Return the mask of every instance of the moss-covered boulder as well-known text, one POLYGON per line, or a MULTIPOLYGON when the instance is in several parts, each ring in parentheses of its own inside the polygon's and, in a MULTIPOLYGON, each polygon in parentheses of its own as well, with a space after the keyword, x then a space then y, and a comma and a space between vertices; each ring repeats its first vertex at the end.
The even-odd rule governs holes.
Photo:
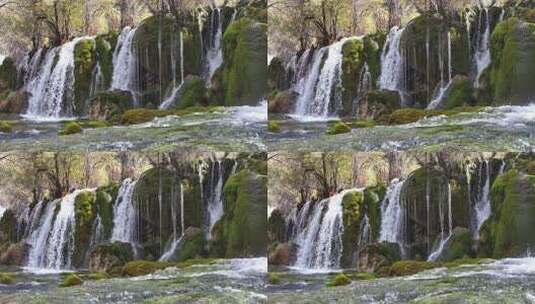
POLYGON ((274 57, 269 64, 268 69, 268 88, 269 92, 278 91, 282 91, 287 90, 290 86, 290 80, 286 71, 283 60, 278 57, 274 57))
POLYGON ((82 127, 78 122, 72 121, 73 122, 68 122, 64 124, 63 128, 58 131, 58 134, 61 135, 70 135, 79 133, 83 132, 83 128, 82 127))
POLYGON ((5 244, 2 246, 0 246, 0 265, 4 265, 23 266, 29 250, 29 245, 25 241, 21 241, 21 242, 13 244, 5 244))
MULTIPOLYGON (((453 229, 451 236, 449 236, 440 254, 436 257, 435 261, 447 262, 455 260, 474 256, 472 236, 471 231, 467 228, 457 227, 453 229)), ((435 249, 437 245, 438 246, 441 239, 439 236, 435 242, 435 249)))
POLYGON ((15 91, 4 91, 4 95, 0 91, 0 113, 12 113, 19 114, 23 113, 27 110, 28 104, 29 94, 23 89, 15 91))
POLYGON ((207 91, 203 79, 197 76, 188 75, 184 82, 175 96, 175 98, 169 108, 174 108, 183 109, 188 107, 197 106, 205 106, 208 104, 207 95, 207 91))
POLYGON ((0 284, 6 285, 10 285, 14 283, 14 275, 10 273, 0 273, 0 284))
POLYGON ((505 105, 510 104, 523 105, 528 104, 533 96, 535 96, 535 88, 533 81, 535 78, 535 23, 530 23, 522 21, 516 18, 510 18, 497 25, 492 34, 490 45, 491 57, 492 61, 489 69, 490 81, 490 85, 489 89, 492 96, 494 105, 505 105))
POLYGON ((0 132, 3 133, 11 133, 13 129, 12 124, 10 121, 0 121, 0 132))
POLYGON ((478 253, 481 256, 488 256, 496 258, 511 257, 516 257, 524 254, 530 249, 535 247, 535 237, 532 232, 535 227, 535 177, 530 175, 526 175, 516 170, 510 170, 498 177, 492 185, 491 192, 491 208, 492 212, 489 218, 483 225, 480 231, 480 245, 478 253))
POLYGON ((351 132, 351 126, 344 122, 340 121, 338 122, 332 123, 326 131, 326 134, 331 135, 335 135, 340 134, 347 133, 351 132))
POLYGON ((450 109, 458 107, 471 106, 475 105, 474 96, 474 90, 472 80, 466 76, 460 75, 456 75, 452 80, 452 82, 446 91, 443 99, 438 107, 442 109, 450 109))
POLYGON ((360 249, 358 253, 358 260, 357 269, 361 272, 373 273, 378 272, 380 268, 391 266, 395 262, 401 260, 401 253, 399 245, 396 243, 391 243, 383 242, 381 243, 376 243, 370 244, 365 247, 360 249))
POLYGON ((74 251, 72 257, 72 265, 79 267, 83 265, 85 261, 84 260, 89 249, 91 238, 94 232, 93 229, 94 223, 97 213, 97 207, 95 203, 96 197, 94 192, 90 191, 83 191, 78 194, 75 199, 75 220, 74 251))
POLYGON ((3 61, 0 65, 0 96, 2 96, 3 92, 15 90, 16 89, 17 75, 17 68, 16 63, 13 58, 7 57, 3 61))
POLYGON ((118 194, 119 185, 114 183, 107 186, 97 188, 95 192, 95 203, 97 210, 98 215, 100 218, 100 223, 102 226, 102 231, 101 231, 103 239, 110 239, 113 227, 113 205, 117 198, 118 194))
POLYGON ((382 91, 371 91, 366 93, 361 100, 357 103, 356 108, 356 118, 362 120, 373 119, 373 120, 377 119, 381 116, 391 114, 395 110, 400 109, 400 97, 398 92, 392 91, 380 90, 382 91))
POLYGON ((205 248, 206 246, 206 240, 204 231, 202 229, 195 227, 188 227, 185 232, 179 245, 176 251, 170 261, 175 261, 180 262, 185 261, 191 259, 196 259, 201 258, 206 256, 205 248))
POLYGON ((59 287, 70 287, 80 285, 84 284, 83 283, 83 281, 78 275, 74 274, 69 274, 63 279, 62 283, 59 284, 59 287))
POLYGON ((273 247, 270 245, 268 257, 269 265, 274 265, 287 266, 292 265, 295 261, 296 255, 295 257, 296 252, 295 247, 288 243, 275 243, 273 247))
POLYGON ((462 22, 451 26, 444 20, 436 15, 422 15, 413 19, 405 28, 402 34, 400 42, 400 47, 402 52, 408 59, 406 63, 406 73, 412 76, 407 79, 406 88, 405 88, 409 95, 413 106, 424 107, 431 98, 435 88, 448 81, 448 31, 450 36, 452 61, 451 63, 453 75, 459 74, 468 75, 471 69, 471 63, 466 28, 462 22), (426 45, 429 45, 429 53, 428 55, 426 45), (442 63, 438 60, 442 57, 442 63))
POLYGON ((4 213, 0 220, 0 246, 6 244, 13 243, 17 242, 17 217, 11 209, 7 209, 4 213))
POLYGON ((403 276, 412 275, 425 270, 436 268, 437 264, 433 262, 420 261, 409 260, 399 261, 393 264, 390 268, 389 276, 403 276))
POLYGON ((250 170, 246 169, 239 172, 229 177, 224 186, 224 216, 213 229, 212 233, 213 243, 211 247, 211 254, 215 256, 223 256, 228 258, 239 257, 245 257, 266 256, 267 248, 267 179, 265 175, 260 175, 250 170))
POLYGON ((268 239, 270 243, 275 242, 284 242, 286 238, 286 225, 284 217, 282 213, 279 209, 274 209, 268 219, 268 239))
POLYGON ((181 75, 202 75, 202 51, 200 47, 202 38, 199 32, 197 19, 192 16, 187 16, 183 19, 184 23, 180 27, 172 18, 155 15, 144 20, 137 28, 133 40, 138 56, 138 67, 140 75, 139 84, 143 96, 141 102, 141 107, 150 104, 157 105, 173 87, 178 85, 181 81, 181 75), (180 45, 182 35, 184 58, 180 58, 180 45), (181 71, 181 62, 184 62, 184 71, 181 71), (159 41, 161 41, 161 57, 159 47, 159 41))
POLYGON ((131 244, 127 243, 117 242, 112 243, 99 245, 95 248, 94 248, 90 254, 88 266, 89 266, 89 271, 94 272, 104 272, 108 273, 114 270, 123 266, 134 259, 133 250, 131 244))
POLYGON ((95 48, 96 56, 100 69, 102 76, 103 83, 103 87, 107 88, 111 86, 113 73, 113 54, 117 43, 118 33, 112 30, 111 32, 104 34, 99 35, 95 37, 95 48))
POLYGON ((74 92, 73 109, 70 109, 74 115, 79 116, 86 114, 88 109, 87 108, 92 79, 93 70, 97 63, 96 58, 96 44, 94 39, 83 39, 76 43, 74 50, 74 81, 73 88, 74 92))
POLYGON ((332 287, 339 286, 348 285, 352 282, 351 281, 350 277, 345 274, 341 273, 343 274, 339 274, 335 275, 331 278, 329 280, 326 285, 332 287))
POLYGON ((279 92, 277 92, 269 96, 268 101, 268 109, 270 114, 280 113, 281 114, 290 113, 294 110, 298 95, 296 92, 291 89, 279 92))
POLYGON ((123 266, 122 271, 122 276, 140 276, 152 273, 158 270, 164 269, 170 267, 174 265, 173 263, 165 262, 150 261, 142 260, 135 260, 137 261, 132 261, 123 266))
POLYGON ((133 99, 131 93, 126 91, 105 91, 99 93, 91 99, 90 103, 89 112, 89 118, 97 120, 108 120, 121 114, 127 110, 133 108, 133 99))
POLYGON ((224 90, 224 105, 230 106, 235 105, 255 105, 266 96, 267 88, 268 71, 266 62, 267 58, 267 24, 257 22, 248 18, 241 18, 230 24, 225 31, 223 38, 223 55, 224 61, 222 69, 222 87, 224 90))

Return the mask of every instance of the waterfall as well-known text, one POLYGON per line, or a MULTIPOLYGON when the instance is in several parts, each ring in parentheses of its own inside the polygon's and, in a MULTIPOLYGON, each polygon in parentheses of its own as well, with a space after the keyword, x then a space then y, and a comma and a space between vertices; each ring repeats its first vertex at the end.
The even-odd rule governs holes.
MULTIPOLYGON (((184 185, 180 184, 180 211, 181 229, 181 233, 180 237, 177 237, 176 230, 176 212, 173 211, 173 226, 174 224, 173 231, 173 241, 169 247, 160 258, 159 261, 169 261, 182 241, 185 232, 184 211, 184 195, 183 186, 184 185)), ((174 206, 172 209, 174 210, 174 206)))
POLYGON ((123 182, 119 190, 117 199, 114 205, 113 216, 113 227, 111 240, 114 241, 128 242, 134 245, 135 243, 134 232, 137 231, 136 213, 133 201, 133 195, 136 183, 136 182, 127 177, 123 182))
POLYGON ((117 40, 117 44, 113 56, 113 68, 112 81, 110 90, 119 90, 131 92, 135 106, 139 105, 140 94, 138 88, 139 85, 138 80, 138 64, 137 53, 135 49, 135 45, 133 44, 136 28, 125 27, 122 31, 117 40))
POLYGON ((341 85, 342 67, 342 48, 346 41, 353 38, 345 38, 339 41, 321 49, 315 52, 312 63, 312 66, 308 72, 304 81, 297 89, 299 96, 296 107, 295 114, 302 116, 310 116, 324 118, 335 115, 337 110, 340 108, 342 100, 342 89, 341 85), (323 61, 325 53, 327 53, 325 61, 323 61))
POLYGON ((5 206, 0 205, 0 222, 4 214, 7 209, 8 208, 3 207, 5 206))
POLYGON ((26 86, 39 75, 39 69, 41 62, 43 53, 43 49, 39 48, 33 55, 30 59, 29 56, 26 61, 22 61, 25 66, 19 69, 24 70, 24 78, 23 82, 26 86))
MULTIPOLYGON (((444 97, 445 97, 446 93, 452 84, 452 64, 451 41, 451 35, 449 31, 447 33, 447 37, 448 69, 448 82, 446 83, 444 82, 442 74, 443 74, 442 69, 442 59, 439 60, 441 69, 441 86, 439 90, 433 100, 428 104, 427 109, 436 109, 440 104, 444 97)), ((441 59, 440 53, 441 55, 442 49, 441 47, 438 52, 441 59)))
POLYGON ((397 91, 400 95, 403 104, 405 104, 405 59, 402 55, 400 44, 401 38, 403 33, 403 29, 397 27, 393 27, 388 34, 381 56, 381 73, 378 81, 379 83, 379 88, 384 90, 397 91))
POLYGON ((209 47, 206 54, 205 73, 205 80, 208 85, 212 84, 211 83, 211 79, 216 70, 220 67, 223 62, 222 42, 223 32, 223 23, 221 19, 221 8, 215 8, 211 14, 211 22, 209 38, 209 47))
POLYGON ((448 181, 447 207, 448 209, 448 234, 445 238, 444 229, 444 216, 442 202, 439 202, 439 213, 440 221, 441 235, 441 239, 435 251, 432 252, 428 257, 428 261, 435 261, 441 255, 444 248, 447 243, 452 236, 453 230, 453 218, 452 214, 451 195, 451 186, 448 181))
POLYGON ((28 103, 28 108, 25 116, 34 119, 59 119, 66 115, 67 117, 73 115, 74 105, 72 102, 73 97, 74 71, 74 50, 76 45, 79 41, 92 38, 84 37, 80 37, 66 43, 49 51, 46 55, 45 62, 39 70, 38 75, 27 85, 27 91, 31 94, 28 103), (70 104, 66 104, 66 102, 71 102, 70 104))
POLYGON ((29 252, 27 266, 31 268, 46 268, 46 254, 47 242, 53 222, 54 211, 56 207, 61 200, 57 200, 52 202, 47 203, 46 208, 43 212, 42 216, 33 219, 31 225, 36 230, 31 230, 31 233, 26 243, 31 246, 29 252))
POLYGON ((360 101, 364 96, 367 92, 372 90, 372 76, 369 70, 369 67, 367 62, 365 62, 361 70, 359 78, 359 83, 357 89, 357 95, 354 102, 353 101, 353 106, 352 113, 356 114, 358 105, 360 101))
POLYGON ((485 27, 482 35, 478 34, 476 44, 474 56, 474 62, 476 71, 476 75, 474 81, 474 85, 477 89, 479 86, 479 79, 481 75, 485 69, 491 63, 490 46, 489 40, 490 34, 490 21, 488 8, 485 8, 484 11, 485 16, 485 20, 483 20, 483 11, 480 11, 479 15, 478 28, 478 33, 481 33, 483 23, 485 23, 485 27))
POLYGON ((0 67, 2 65, 6 57, 5 55, 1 55, 0 53, 0 67))
POLYGON ((360 224, 359 235, 358 246, 359 250, 361 249, 368 244, 372 243, 371 227, 368 216, 369 215, 365 214, 360 224))
MULTIPOLYGON (((172 105, 181 89, 184 83, 184 60, 183 35, 182 31, 179 32, 180 46, 180 60, 181 78, 181 82, 177 87, 174 83, 174 88, 169 96, 168 95, 164 101, 163 101, 159 107, 159 109, 169 109, 171 105, 172 105)), ((173 72, 173 80, 175 77, 175 72, 173 72)), ((173 68, 175 66, 174 62, 173 64, 173 68)), ((175 52, 171 52, 172 54, 175 52)))
POLYGON ((478 196, 476 200, 473 205, 475 218, 473 219, 474 223, 473 225, 475 230, 473 232, 475 239, 479 239, 479 231, 484 222, 487 220, 491 213, 490 198, 490 165, 488 160, 485 160, 484 163, 479 166, 479 181, 478 185, 479 187, 478 196))
POLYGON ((399 181, 398 179, 394 179, 391 183, 381 204, 381 228, 379 240, 382 242, 390 242, 399 244, 402 255, 404 255, 405 238, 404 227, 406 221, 405 216, 405 210, 401 202, 401 191, 403 187, 403 181, 399 181))
POLYGON ((223 165, 221 160, 218 160, 212 164, 211 175, 211 182, 210 191, 211 195, 207 204, 208 222, 208 229, 206 232, 207 239, 211 240, 211 233, 212 229, 215 224, 223 215, 223 200, 222 195, 224 174, 223 165), (217 182, 214 181, 217 179, 217 182))
POLYGON ((312 207, 310 220, 307 221, 306 229, 299 230, 296 239, 298 245, 296 267, 322 269, 326 270, 339 268, 341 255, 343 250, 342 237, 344 231, 343 220, 343 212, 342 201, 344 196, 349 192, 358 191, 358 189, 350 189, 341 192, 317 203, 312 207))
POLYGON ((89 98, 93 97, 98 93, 103 90, 104 90, 104 75, 102 74, 101 67, 99 62, 98 61, 92 72, 91 82, 90 87, 89 98))
POLYGON ((295 91, 299 94, 296 104, 295 114, 300 115, 306 115, 308 112, 308 103, 314 98, 315 94, 315 89, 318 79, 320 72, 321 62, 327 48, 323 48, 310 55, 306 52, 301 56, 298 67, 302 64, 306 66, 308 56, 313 56, 311 60, 311 68, 310 66, 306 73, 304 68, 298 68, 296 72, 296 77, 299 77, 299 74, 303 73, 304 75, 300 80, 295 87, 295 91))

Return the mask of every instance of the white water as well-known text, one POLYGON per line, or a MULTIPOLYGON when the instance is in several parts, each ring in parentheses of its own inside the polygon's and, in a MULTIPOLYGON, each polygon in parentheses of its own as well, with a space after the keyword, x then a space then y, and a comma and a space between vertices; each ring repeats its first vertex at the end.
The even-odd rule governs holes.
MULTIPOLYGON (((183 35, 181 31, 179 32, 180 42, 180 57, 181 81, 179 85, 174 88, 170 94, 166 98, 159 107, 159 109, 169 109, 174 102, 182 87, 184 83, 184 56, 183 35)), ((173 79, 175 76, 175 72, 173 72, 173 79)), ((175 66, 174 62, 172 66, 175 66)))
POLYGON ((122 31, 117 40, 117 45, 114 51, 113 58, 113 68, 112 81, 110 90, 118 90, 127 91, 132 94, 135 106, 139 105, 139 99, 140 95, 138 91, 138 85, 137 81, 138 73, 138 65, 137 54, 133 42, 136 30, 136 28, 125 27, 122 31))
MULTIPOLYGON (((489 37, 490 39, 490 23, 489 12, 487 8, 485 8, 485 28, 482 36, 479 36, 475 50, 474 56, 474 60, 476 71, 476 77, 474 80, 474 85, 477 89, 479 86, 479 79, 483 71, 487 68, 491 61, 490 48, 489 37)), ((483 24, 483 13, 481 10, 479 17, 478 29, 480 34, 483 24)))
MULTIPOLYGON (((322 48, 314 53, 311 66, 303 77, 298 82, 294 88, 299 95, 294 113, 296 118, 303 117, 299 120, 307 120, 308 117, 325 119, 334 116, 341 105, 342 91, 341 85, 342 65, 342 48, 345 42, 353 38, 345 38, 329 46, 322 48), (327 56, 322 67, 322 62, 326 52, 327 56)), ((295 71, 299 75, 305 73, 301 70, 295 71)), ((303 54, 302 59, 306 59, 307 55, 303 54)), ((305 64, 301 60, 299 66, 305 64)), ((304 69, 304 67, 300 67, 299 69, 304 69)))
POLYGON ((3 207, 5 206, 0 205, 0 220, 1 220, 4 214, 7 209, 8 208, 3 207))
POLYGON ((222 160, 218 160, 212 163, 211 178, 211 195, 207 203, 208 223, 208 228, 210 228, 206 232, 207 239, 211 240, 211 233, 212 229, 215 224, 223 215, 223 202, 222 198, 223 184, 224 173, 222 160))
POLYGON ((404 90, 405 83, 404 80, 404 75, 405 63, 404 58, 401 53, 400 45, 401 37, 404 30, 394 26, 387 37, 381 56, 381 73, 378 82, 379 88, 385 90, 398 91, 403 101, 405 95, 404 90))
POLYGON ((443 224, 444 220, 444 216, 442 208, 442 202, 439 207, 440 211, 441 233, 441 239, 438 246, 435 251, 432 252, 428 257, 428 261, 436 261, 437 258, 440 257, 445 246, 451 237, 453 232, 453 219, 452 215, 451 196, 451 186, 448 182, 448 195, 447 199, 448 215, 448 234, 445 238, 444 230, 444 226, 443 224))
POLYGON ((478 193, 479 195, 477 200, 474 205, 475 219, 475 228, 474 235, 475 239, 479 239, 479 231, 483 223, 487 220, 491 213, 490 199, 489 195, 490 191, 490 169, 489 160, 484 161, 485 166, 482 163, 480 166, 479 178, 481 179, 484 173, 485 177, 485 178, 482 184, 480 179, 479 184, 481 189, 478 193), (483 166, 485 168, 485 172, 483 172, 483 166))
POLYGON ((404 235, 405 211, 401 203, 401 191, 403 186, 403 182, 396 179, 394 179, 388 189, 384 199, 381 203, 381 228, 379 240, 382 242, 390 242, 399 244, 402 254, 404 253, 404 243, 405 245, 404 235))
POLYGON ((134 233, 136 230, 136 213, 133 201, 133 194, 136 182, 131 180, 130 178, 126 178, 123 182, 119 190, 117 199, 114 206, 113 219, 114 226, 113 227, 111 240, 125 242, 135 245, 134 233))
POLYGON ((310 268, 323 270, 339 269, 342 250, 342 236, 344 231, 342 202, 343 198, 347 193, 360 190, 358 189, 349 189, 332 196, 317 203, 314 206, 305 229, 299 230, 296 239, 298 244, 297 257, 295 266, 299 268, 310 268))
MULTIPOLYGON (((452 83, 452 70, 451 39, 451 35, 449 30, 447 34, 447 38, 448 66, 448 81, 444 86, 444 79, 441 80, 441 86, 438 93, 432 101, 428 104, 427 109, 435 109, 439 106, 445 95, 452 83)), ((442 68, 442 59, 439 60, 439 61, 442 68)), ((442 51, 442 49, 439 49, 439 55, 442 51)), ((443 78, 442 71, 441 72, 441 78, 443 78)))
POLYGON ((31 246, 29 251, 28 258, 27 267, 32 268, 46 268, 46 254, 47 242, 50 230, 52 226, 54 211, 56 207, 60 200, 56 200, 48 203, 41 217, 38 226, 31 233, 26 243, 31 246))
POLYGON ((75 110, 73 101, 74 67, 74 50, 77 43, 82 40, 93 39, 88 37, 80 37, 66 43, 49 51, 46 55, 44 63, 39 70, 38 76, 28 84, 27 90, 30 94, 27 111, 24 117, 34 120, 58 120, 66 118, 72 118, 72 110, 75 110), (57 55, 57 62, 54 61, 57 55))
POLYGON ((208 85, 212 84, 211 83, 211 79, 216 70, 220 67, 223 62, 222 41, 223 31, 222 29, 223 25, 221 13, 221 8, 215 8, 212 12, 211 16, 210 37, 209 35, 210 41, 209 47, 206 54, 206 68, 205 80, 208 85), (216 26, 218 27, 214 34, 213 30, 216 26))
POLYGON ((2 65, 6 57, 5 55, 1 55, 0 53, 0 67, 2 65))

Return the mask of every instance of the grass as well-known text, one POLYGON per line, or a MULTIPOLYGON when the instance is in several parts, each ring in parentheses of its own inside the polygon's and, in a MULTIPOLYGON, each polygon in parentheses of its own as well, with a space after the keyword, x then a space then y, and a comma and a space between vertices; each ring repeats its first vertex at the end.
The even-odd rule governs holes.
POLYGON ((59 135, 70 135, 74 134, 81 133, 83 130, 82 126, 77 122, 67 122, 64 126, 59 132, 59 135))
POLYGON ((65 277, 63 281, 59 286, 60 287, 69 287, 73 286, 82 285, 83 283, 83 281, 78 275, 74 274, 69 274, 69 275, 65 277))
POLYGON ((352 282, 351 281, 350 277, 345 274, 341 273, 343 274, 338 274, 330 279, 327 283, 327 286, 331 287, 338 286, 348 285, 352 282))
POLYGON ((12 131, 12 126, 11 122, 7 121, 0 121, 0 132, 5 133, 11 133, 12 131))

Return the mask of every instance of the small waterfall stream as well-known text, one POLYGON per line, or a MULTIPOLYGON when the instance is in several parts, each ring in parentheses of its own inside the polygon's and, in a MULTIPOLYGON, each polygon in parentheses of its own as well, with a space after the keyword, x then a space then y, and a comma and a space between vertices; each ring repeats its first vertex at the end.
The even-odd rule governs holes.
MULTIPOLYGON (((76 45, 79 41, 93 38, 83 37, 79 37, 47 52, 44 63, 38 70, 38 75, 27 85, 27 91, 31 94, 28 103, 28 108, 25 116, 32 119, 59 119, 73 116, 74 104, 66 104, 66 102, 73 99, 74 69, 74 50, 76 45)), ((33 67, 32 63, 32 70, 29 75, 35 72, 33 67)), ((36 54, 35 58, 39 57, 36 54)))
POLYGON ((405 60, 402 54, 400 46, 401 37, 403 33, 403 28, 393 27, 387 37, 381 56, 381 73, 378 82, 379 88, 385 90, 395 91, 399 92, 403 104, 405 104, 405 60))
POLYGON ((440 47, 439 54, 439 58, 441 73, 440 71, 441 77, 441 86, 439 90, 433 100, 428 104, 427 109, 435 109, 439 106, 445 95, 452 83, 452 64, 451 41, 451 34, 448 30, 447 35, 447 39, 448 73, 448 81, 446 82, 444 81, 443 72, 443 60, 441 54, 443 50, 440 47))
POLYGON ((47 203, 46 208, 43 212, 42 216, 37 218, 41 220, 36 226, 32 220, 32 224, 35 228, 31 233, 26 243, 31 246, 29 252, 28 257, 27 266, 31 268, 46 268, 46 253, 47 241, 53 222, 54 211, 57 205, 61 201, 57 200, 52 202, 47 203))
POLYGON ((475 239, 479 239, 479 232, 481 227, 483 223, 487 220, 491 213, 490 198, 490 165, 488 160, 485 160, 479 167, 479 185, 480 189, 478 192, 478 196, 476 200, 473 204, 474 211, 475 215, 474 221, 474 233, 475 239))
MULTIPOLYGON (((328 198, 324 199, 309 207, 313 208, 306 224, 306 228, 300 230, 296 230, 297 234, 296 238, 298 246, 297 255, 295 266, 302 268, 309 268, 327 270, 332 269, 336 269, 340 267, 340 260, 343 248, 342 241, 342 236, 344 231, 343 220, 343 209, 342 204, 343 198, 348 192, 358 191, 358 189, 349 189, 336 194, 328 198)), ((304 207, 300 213, 304 215, 304 207)))
POLYGON ((403 187, 403 181, 396 179, 394 179, 388 189, 384 199, 381 203, 381 227, 379 240, 382 241, 390 242, 399 244, 403 254, 405 241, 404 236, 405 214, 405 210, 401 202, 401 191, 403 187))
POLYGON ((478 32, 475 50, 474 55, 474 62, 476 74, 475 73, 474 85, 477 89, 479 86, 479 79, 484 70, 487 68, 491 61, 490 50, 490 23, 489 12, 488 8, 484 8, 479 14, 478 28, 478 32), (484 25, 484 30, 482 30, 484 25), (482 35, 480 34, 482 31, 482 35))
MULTIPOLYGON (((184 185, 180 184, 180 209, 181 233, 179 237, 176 230, 177 223, 176 222, 177 215, 176 217, 176 211, 173 204, 172 206, 173 228, 173 240, 171 244, 167 250, 160 257, 159 261, 169 261, 172 257, 182 241, 185 232, 184 211, 184 199, 183 186, 184 185)), ((174 193, 173 196, 174 198, 174 193)))
POLYGON ((117 200, 115 203, 114 208, 113 227, 111 240, 125 242, 135 245, 135 241, 134 234, 137 230, 136 212, 133 201, 133 193, 135 188, 136 182, 128 178, 123 181, 123 182, 119 190, 117 200))
POLYGON ((440 201, 439 206, 440 227, 441 231, 440 235, 441 239, 435 251, 431 252, 428 257, 428 261, 436 261, 441 254, 446 244, 452 236, 453 230, 453 220, 451 198, 451 186, 448 182, 447 203, 447 208, 448 230, 448 236, 445 235, 444 218, 445 214, 444 213, 443 203, 444 202, 440 201))
MULTIPOLYGON (((177 87, 175 83, 176 82, 175 77, 175 71, 173 71, 173 82, 174 88, 169 96, 166 97, 164 101, 160 104, 159 109, 169 109, 175 100, 176 100, 177 96, 181 89, 184 83, 184 48, 183 35, 182 31, 179 32, 180 52, 180 63, 181 77, 181 81, 180 83, 177 87)), ((171 54, 175 53, 172 50, 171 54)), ((173 66, 175 66, 175 63, 173 63, 173 66)))
POLYGON ((211 16, 211 20, 209 42, 209 47, 206 53, 205 82, 209 85, 211 84, 211 79, 215 72, 221 65, 223 62, 222 41, 223 33, 223 25, 221 12, 221 8, 218 7, 212 10, 211 16))
POLYGON ((140 95, 138 87, 138 64, 137 53, 133 44, 134 37, 136 32, 136 28, 125 27, 122 31, 117 40, 117 44, 113 56, 113 68, 112 81, 110 90, 118 90, 127 91, 131 93, 133 97, 135 106, 138 106, 140 95))
POLYGON ((210 196, 207 203, 208 225, 208 229, 206 232, 207 239, 211 239, 211 233, 212 229, 215 224, 223 215, 223 199, 222 195, 223 187, 224 172, 223 165, 222 161, 219 159, 212 163, 211 172, 210 190, 211 190, 210 196))

